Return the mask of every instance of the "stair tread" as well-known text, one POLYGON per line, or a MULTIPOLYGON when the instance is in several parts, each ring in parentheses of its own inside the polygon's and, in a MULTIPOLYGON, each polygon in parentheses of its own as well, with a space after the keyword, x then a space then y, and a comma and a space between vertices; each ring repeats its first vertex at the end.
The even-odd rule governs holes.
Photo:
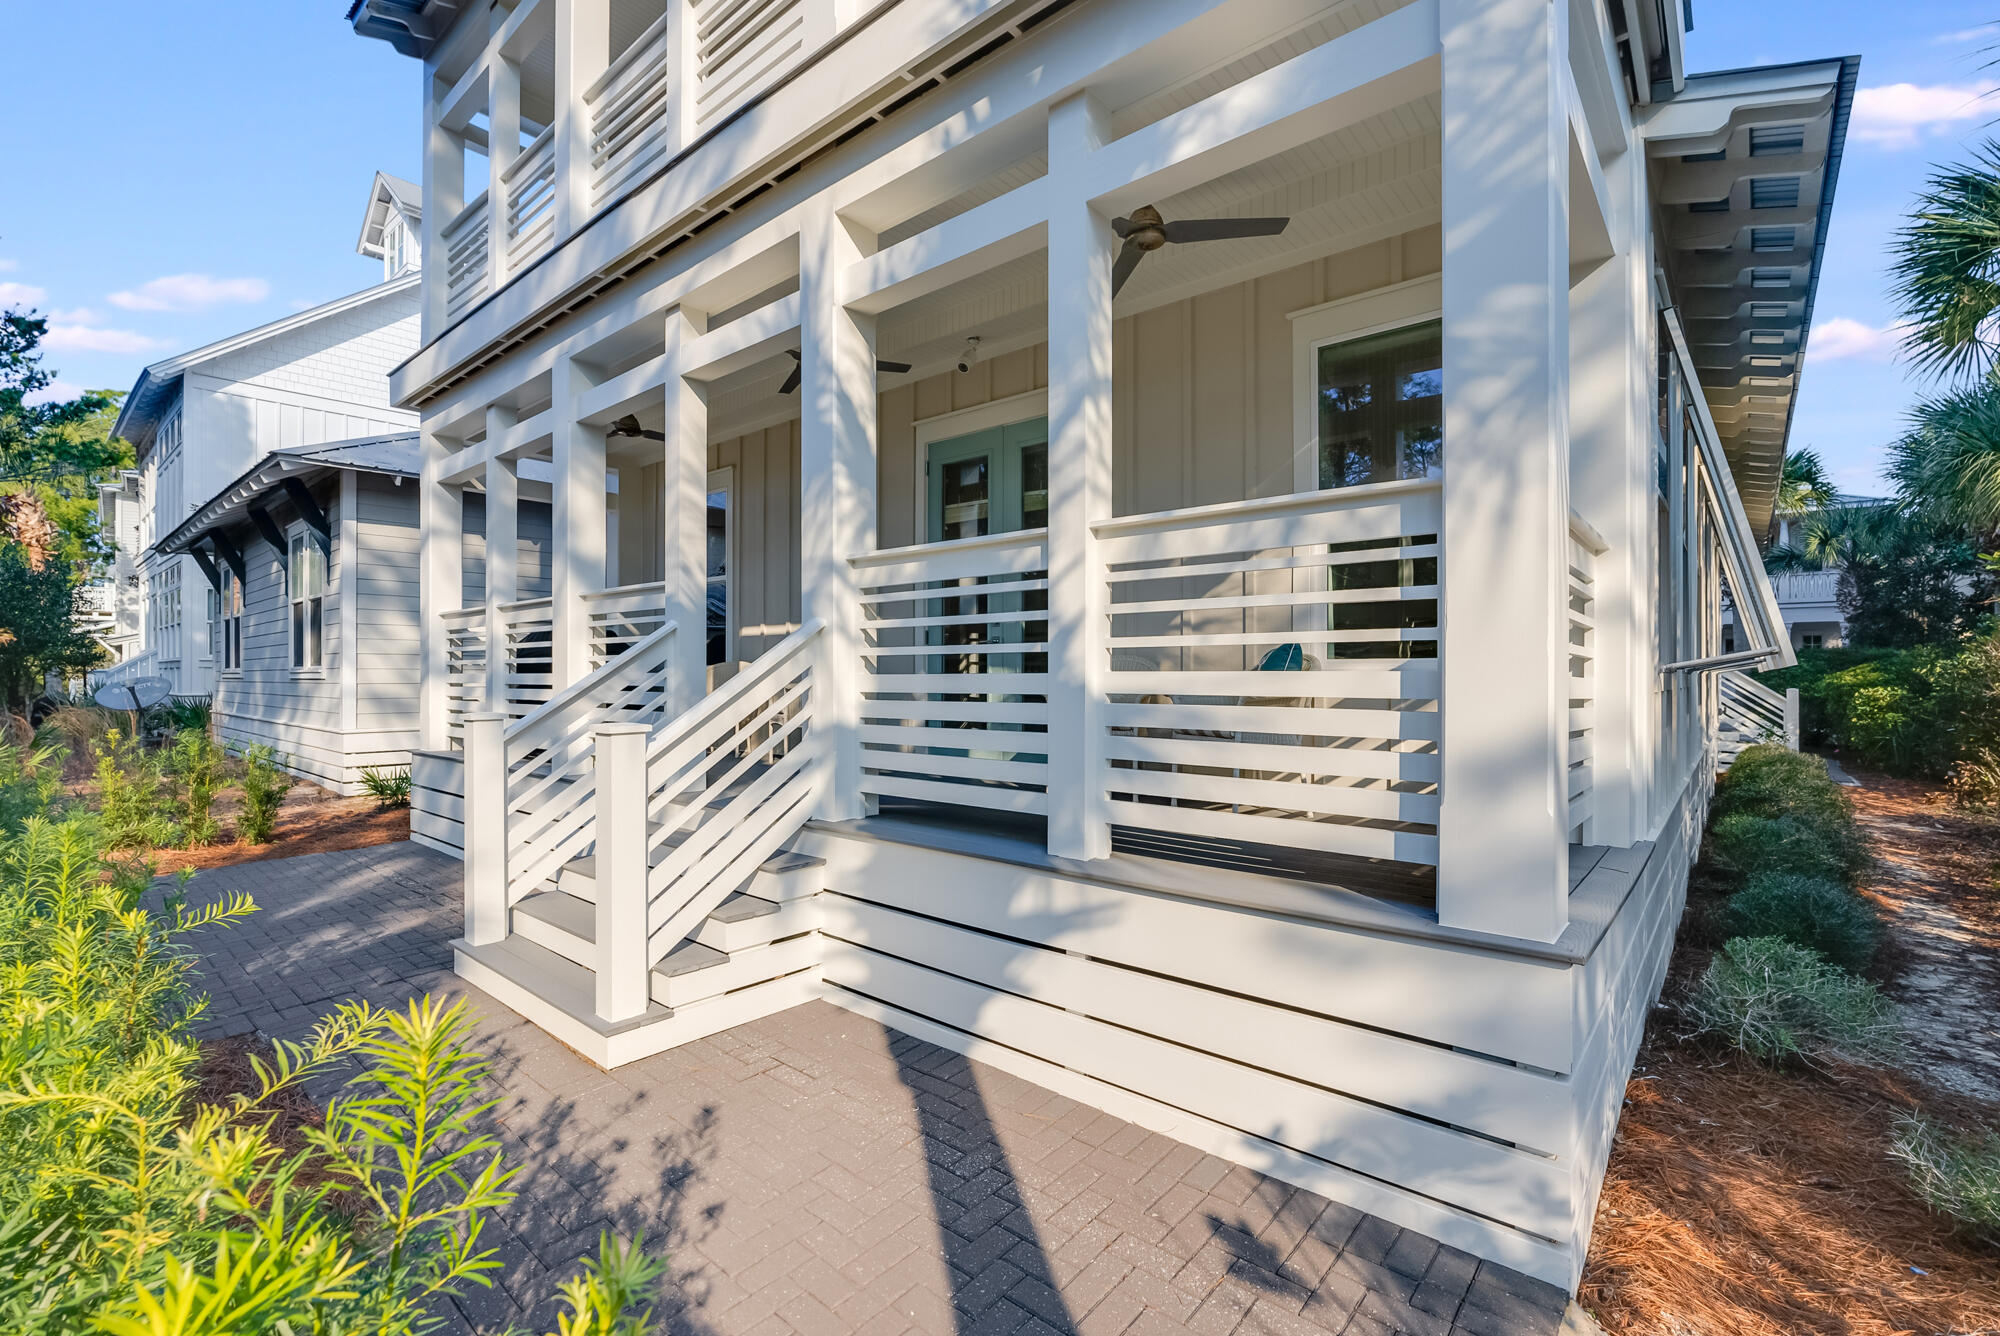
POLYGON ((473 947, 462 942, 453 944, 537 997, 604 1034, 668 1018, 674 1014, 671 1008, 650 998, 645 1014, 611 1027, 597 1018, 594 972, 526 939, 511 935, 501 943, 473 947))
MULTIPOLYGON (((785 850, 762 862, 756 870, 777 875, 824 865, 824 858, 785 850)), ((585 854, 570 860, 562 869, 563 875, 595 879, 595 855, 585 854)), ((664 847, 653 861, 654 866, 665 859, 667 851, 664 847)))
POLYGON ((776 902, 736 891, 728 897, 708 915, 709 920, 724 923, 736 923, 777 913, 781 906, 776 902))
POLYGON ((670 978, 682 976, 715 966, 727 963, 731 956, 727 953, 691 940, 682 943, 663 957, 653 968, 653 975, 670 978))
POLYGON ((595 905, 558 889, 534 893, 525 897, 514 906, 514 914, 532 917, 588 942, 595 942, 595 905))

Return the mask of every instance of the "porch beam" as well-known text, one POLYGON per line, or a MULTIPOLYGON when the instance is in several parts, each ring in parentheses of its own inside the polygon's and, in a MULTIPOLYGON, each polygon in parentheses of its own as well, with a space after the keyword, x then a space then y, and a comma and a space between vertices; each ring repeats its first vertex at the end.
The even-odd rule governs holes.
POLYGON ((704 381, 717 379, 782 353, 785 348, 792 346, 802 326, 802 296, 794 293, 747 314, 715 330, 688 337, 682 348, 682 375, 704 381))
POLYGON ((1092 202, 1106 214, 1122 213, 1324 136, 1439 88, 1439 0, 1419 0, 1102 147, 1091 155, 1092 202))
POLYGON ((486 59, 482 54, 439 99, 438 123, 444 128, 461 134, 470 128, 472 118, 485 108, 490 72, 486 59))
POLYGON ((1441 799, 1436 913, 1443 925, 1545 942, 1556 940, 1568 922, 1568 692, 1569 246, 1570 138, 1566 110, 1567 0, 1440 0, 1443 58, 1443 353, 1446 454, 1443 482, 1441 799))
POLYGON ((1042 248, 1045 244, 1050 190, 1045 176, 856 262, 845 279, 849 290, 856 295, 851 309, 875 314, 933 293, 956 282, 1042 248))
POLYGON ((835 214, 830 200, 822 196, 805 209, 800 239, 801 385, 801 580, 804 620, 824 622, 814 666, 813 706, 819 738, 818 813, 824 819, 843 820, 864 816, 867 802, 860 790, 859 679, 861 604, 850 556, 873 551, 878 544, 876 318, 844 307, 841 281, 859 256, 859 244, 835 214))
POLYGON ((1103 716, 1108 665, 1103 647, 1108 626, 1106 585, 1094 524, 1113 518, 1113 337, 1111 268, 1119 242, 1107 218, 1088 203, 1096 156, 1107 132, 1107 115, 1088 94, 1080 94, 1051 108, 1048 126, 1051 212, 1048 224, 1048 610, 1048 853, 1086 861, 1110 856, 1111 849, 1103 716))
POLYGON ((504 420, 512 424, 497 434, 493 429, 493 418, 488 407, 486 439, 451 453, 440 475, 441 480, 450 485, 462 485, 483 479, 489 464, 495 460, 515 460, 536 452, 552 439, 554 428, 552 410, 545 410, 525 420, 514 420, 511 413, 504 420))

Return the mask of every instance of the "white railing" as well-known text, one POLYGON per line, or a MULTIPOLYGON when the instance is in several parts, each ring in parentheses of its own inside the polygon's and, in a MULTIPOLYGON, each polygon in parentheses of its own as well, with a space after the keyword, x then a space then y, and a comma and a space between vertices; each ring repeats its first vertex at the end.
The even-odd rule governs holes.
POLYGON ((664 581, 625 586, 582 596, 590 668, 596 670, 659 629, 666 621, 664 581))
POLYGON ((1781 605, 1811 603, 1836 604, 1838 600, 1840 571, 1836 570, 1825 571, 1781 572, 1770 577, 1774 592, 1781 605))
POLYGON ((831 0, 690 0, 694 23, 694 118, 697 129, 708 125, 773 83, 799 61, 813 41, 815 20, 832 21, 831 0))
POLYGON ((1726 670, 1717 674, 1719 723, 1721 734, 1717 744, 1722 768, 1726 769, 1743 747, 1760 742, 1773 742, 1797 751, 1800 744, 1799 695, 1797 687, 1776 692, 1740 670, 1726 670))
POLYGON ((649 168, 680 148, 681 136, 674 131, 683 84, 672 67, 672 25, 679 19, 674 8, 681 0, 672 0, 660 18, 623 52, 583 94, 590 119, 591 178, 594 201, 600 207, 627 188, 649 168))
MULTIPOLYGON (((494 714, 479 715, 491 731, 467 734, 467 851, 505 849, 503 870, 478 869, 489 885, 504 886, 504 905, 512 905, 590 847, 597 775, 593 762, 593 734, 611 723, 657 728, 672 716, 671 680, 674 625, 667 623, 611 662, 520 718, 497 728, 494 714), (475 813, 472 796, 475 776, 494 787, 482 789, 485 809, 475 813)), ((468 888, 475 876, 468 868, 468 888)))
POLYGON ((511 720, 519 720, 543 705, 550 697, 553 681, 553 602, 546 597, 499 605, 500 623, 500 651, 504 656, 498 698, 487 702, 486 708, 507 714, 511 720))
POLYGON ((1596 739, 1595 712, 1597 687, 1598 623, 1597 559, 1606 550, 1602 540, 1586 522, 1573 515, 1567 540, 1567 638, 1569 686, 1568 699, 1566 794, 1568 805, 1567 825, 1573 841, 1587 843, 1592 833, 1596 739))
POLYGON ((1105 775, 1115 825, 1148 831, 1432 865, 1437 862, 1440 765, 1440 487, 1418 479, 1111 520, 1094 526, 1109 594, 1105 775))
POLYGON ((852 559, 863 611, 859 719, 862 792, 875 797, 905 798, 1027 813, 1047 813, 1047 672, 1048 566, 1046 530, 1033 530, 888 550, 852 559))
POLYGON ((454 320, 486 294, 489 286, 487 196, 483 192, 443 228, 440 237, 445 253, 446 317, 454 320))
POLYGON ((765 652, 752 665, 657 734, 647 748, 643 787, 645 823, 622 823, 645 831, 643 849, 626 853, 646 888, 645 935, 648 967, 680 943, 716 906, 797 833, 812 813, 820 776, 813 763, 819 740, 815 727, 814 666, 823 626, 813 620, 765 652))
POLYGON ((555 174, 554 126, 547 126, 501 174, 507 202, 506 223, 507 240, 506 265, 510 272, 521 268, 551 246, 554 234, 555 174))
POLYGON ((92 690, 105 685, 126 684, 139 677, 156 675, 158 666, 157 651, 149 649, 109 668, 91 671, 87 676, 87 683, 92 690))
POLYGON ((462 745, 464 717, 484 709, 487 687, 487 620, 485 607, 481 605, 442 613, 446 665, 445 710, 447 735, 451 745, 462 745))

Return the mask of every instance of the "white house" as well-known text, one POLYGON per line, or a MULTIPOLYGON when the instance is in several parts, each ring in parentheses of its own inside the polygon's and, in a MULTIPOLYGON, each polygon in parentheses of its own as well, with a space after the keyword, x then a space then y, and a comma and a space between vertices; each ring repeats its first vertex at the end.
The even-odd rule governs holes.
POLYGON ((393 375, 395 402, 421 414, 424 672, 415 834, 467 858, 458 972, 607 1067, 818 997, 1560 1284, 1576 1281, 1633 1051, 1662 976, 1714 774, 1718 671, 1790 658, 1761 562, 1856 71, 1854 60, 1688 76, 1677 7, 1584 0, 501 0, 356 0, 352 22, 421 61, 426 151, 423 347, 393 375), (473 497, 488 541, 520 530, 524 469, 552 478, 548 597, 496 569, 479 601, 451 604, 473 497), (1723 581, 1746 605, 1741 649, 1720 650, 1723 581))
POLYGON ((208 634, 220 597, 191 556, 161 552, 155 545, 255 461, 278 449, 414 429, 417 415, 390 404, 387 373, 418 348, 419 273, 411 230, 419 227, 412 184, 376 175, 359 251, 383 263, 383 281, 356 293, 148 366, 125 398, 114 432, 131 442, 137 454, 137 497, 126 482, 109 504, 124 506, 136 501, 136 522, 118 530, 120 557, 117 624, 137 623, 138 633, 112 674, 167 676, 177 694, 207 696, 214 692, 218 664, 208 634))
MULTIPOLYGON (((1788 638, 1794 648, 1837 648, 1846 645, 1848 634, 1846 615, 1840 604, 1840 571, 1837 567, 1814 571, 1787 571, 1772 574, 1771 581, 1788 638)), ((1802 515, 1782 513, 1776 517, 1775 545, 1790 546, 1799 540, 1802 515)), ((1724 649, 1733 649, 1738 637, 1734 607, 1725 602, 1723 613, 1724 649)), ((1840 508, 1870 508, 1889 504, 1885 498, 1841 496, 1833 504, 1840 508)))

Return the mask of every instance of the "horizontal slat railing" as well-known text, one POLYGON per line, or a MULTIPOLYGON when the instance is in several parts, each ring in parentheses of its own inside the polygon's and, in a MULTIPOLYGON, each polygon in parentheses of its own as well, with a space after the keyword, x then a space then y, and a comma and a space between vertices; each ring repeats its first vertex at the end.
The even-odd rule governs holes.
POLYGON ((883 551, 852 559, 863 611, 859 716, 863 793, 1030 813, 1047 812, 1047 532, 1034 530, 883 551))
POLYGON ((768 86, 799 62, 817 37, 816 27, 831 28, 832 0, 691 0, 694 34, 694 117, 698 127, 705 127, 768 86))
POLYGON ((487 194, 483 192, 457 216, 447 223, 439 236, 445 252, 446 308, 448 318, 456 318, 487 293, 488 284, 488 251, 490 240, 488 233, 487 194))
POLYGON ((814 671, 823 625, 814 620, 778 643, 737 676, 655 736, 647 752, 647 875, 649 965, 674 948, 726 897, 797 833, 812 813, 817 788, 814 671))
POLYGON ((503 171, 502 178, 507 194, 507 266, 510 271, 519 269, 547 249, 554 236, 555 175, 554 126, 549 126, 503 171))
POLYGON ((1440 491, 1437 482, 1419 479, 1112 520, 1095 526, 1107 597, 1104 784, 1117 827, 1435 865, 1440 777, 1440 491))
POLYGON ((464 715, 481 712, 486 700, 488 647, 486 610, 484 605, 443 612, 446 667, 445 710, 447 733, 451 746, 462 745, 464 715))
POLYGON ((595 669, 610 661, 655 631, 666 622, 665 583, 658 581, 620 587, 582 596, 590 666, 595 669))
POLYGON ((550 697, 553 680, 553 603, 547 598, 507 603, 499 606, 499 652, 505 655, 499 698, 486 707, 507 714, 511 720, 519 720, 541 706, 550 697))
POLYGON ((685 0, 671 0, 666 11, 614 61, 583 96, 591 121, 591 170, 594 201, 600 207, 628 188, 646 169, 679 149, 682 137, 677 131, 677 111, 683 84, 672 67, 670 27, 675 20, 674 5, 685 0))
POLYGON ((1725 747, 1724 762, 1731 762, 1741 746, 1760 741, 1772 742, 1797 750, 1800 745, 1797 688, 1775 691, 1740 670, 1725 670, 1717 674, 1718 706, 1721 718, 1732 726, 1734 741, 1725 747))
POLYGON ((1596 695, 1598 644, 1597 560, 1605 548, 1593 529, 1579 518, 1573 517, 1567 540, 1568 679, 1569 683, 1566 786, 1569 831, 1574 842, 1591 843, 1596 746, 1596 695))

